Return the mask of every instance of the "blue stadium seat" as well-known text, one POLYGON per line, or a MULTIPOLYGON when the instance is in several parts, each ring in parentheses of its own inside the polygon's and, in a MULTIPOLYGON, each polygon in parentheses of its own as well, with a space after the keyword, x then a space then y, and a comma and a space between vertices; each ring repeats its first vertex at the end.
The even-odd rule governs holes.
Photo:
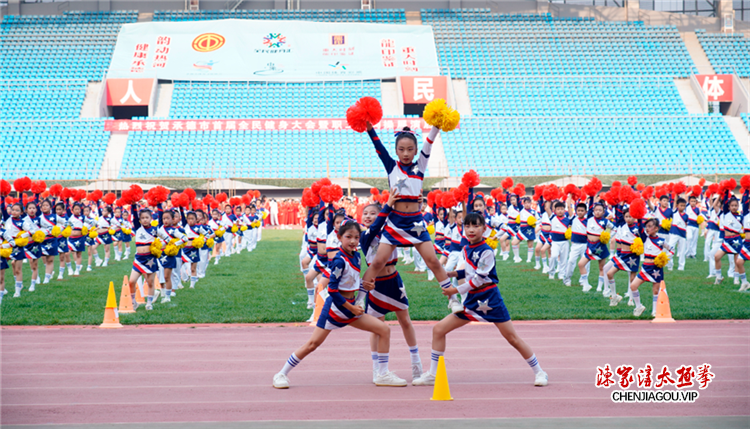
POLYGON ((721 33, 706 33, 705 30, 696 30, 697 37, 716 73, 723 74, 727 73, 734 74, 743 77, 750 77, 750 40, 740 33, 729 34, 721 33))

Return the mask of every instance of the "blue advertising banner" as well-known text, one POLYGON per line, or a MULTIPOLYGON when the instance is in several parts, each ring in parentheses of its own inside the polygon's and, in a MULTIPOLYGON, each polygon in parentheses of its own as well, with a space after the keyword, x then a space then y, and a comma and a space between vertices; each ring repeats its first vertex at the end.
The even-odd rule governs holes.
POLYGON ((388 78, 413 75, 440 75, 432 27, 385 24, 338 23, 272 20, 229 20, 178 22, 153 22, 125 24, 119 33, 110 68, 109 77, 154 77, 175 80, 293 81, 332 81, 388 78))

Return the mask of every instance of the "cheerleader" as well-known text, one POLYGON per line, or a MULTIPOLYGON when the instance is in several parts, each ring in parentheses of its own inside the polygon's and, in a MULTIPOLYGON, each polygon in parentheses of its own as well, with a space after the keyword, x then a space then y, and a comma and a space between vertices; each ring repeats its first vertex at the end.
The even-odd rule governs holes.
MULTIPOLYGON (((355 303, 355 293, 360 290, 360 256, 357 250, 359 244, 361 232, 359 224, 352 220, 348 220, 340 226, 338 237, 341 245, 331 263, 331 271, 327 297, 315 329, 310 339, 290 356, 281 371, 273 377, 273 387, 279 389, 289 388, 288 373, 308 355, 317 349, 333 330, 348 326, 367 331, 379 336, 378 346, 379 372, 376 382, 376 386, 406 386, 407 382, 388 370, 390 339, 390 328, 382 321, 364 312, 363 308, 355 303)), ((391 245, 391 255, 394 249, 391 245)))
POLYGON ((618 228, 615 234, 615 240, 617 247, 616 255, 603 267, 607 277, 606 287, 604 289, 604 297, 610 296, 610 306, 617 306, 623 297, 616 293, 616 284, 614 276, 619 271, 624 271, 629 273, 629 280, 628 284, 632 283, 638 273, 640 264, 640 255, 630 250, 636 238, 640 239, 641 229, 637 220, 631 216, 627 210, 623 214, 624 224, 618 228))
POLYGON ((554 214, 550 219, 550 255, 548 271, 548 276, 549 280, 553 280, 557 271, 560 280, 563 280, 570 248, 566 234, 571 223, 571 219, 565 211, 565 204, 559 200, 554 203, 554 214))
POLYGON ((737 260, 737 271, 741 272, 740 276, 741 282, 740 293, 750 289, 750 284, 747 280, 745 268, 745 261, 750 260, 750 189, 745 189, 742 198, 742 217, 743 221, 742 222, 744 235, 744 241, 737 260))
POLYGON ((659 289, 659 284, 664 280, 663 267, 655 266, 655 260, 660 253, 665 252, 669 252, 669 247, 664 238, 658 235, 660 223, 655 217, 647 221, 644 227, 646 236, 644 242, 644 257, 642 266, 638 274, 630 284, 630 294, 635 304, 635 308, 633 313, 635 317, 639 317, 645 309, 641 302, 640 298, 639 287, 645 282, 650 282, 653 286, 653 300, 652 317, 655 316, 656 306, 659 289))
MULTIPOLYGON (((58 216, 57 213, 52 213, 52 203, 45 199, 41 204, 40 228, 45 232, 45 239, 41 246, 42 255, 45 267, 45 276, 43 284, 48 284, 53 277, 54 265, 54 257, 59 254, 59 243, 60 239, 58 238, 67 225, 67 219, 63 216, 58 216)), ((60 273, 60 280, 63 272, 61 260, 60 273)))
POLYGON ((71 262, 68 239, 72 233, 72 226, 69 221, 69 214, 66 210, 65 204, 59 201, 55 206, 55 211, 58 222, 60 219, 64 220, 66 227, 62 230, 62 235, 58 240, 58 246, 59 270, 57 279, 62 281, 65 268, 67 267, 69 277, 74 274, 71 262))
MULTIPOLYGON (((161 253, 161 248, 157 249, 153 246, 154 241, 158 238, 164 242, 168 242, 169 236, 160 231, 155 227, 151 226, 152 219, 152 212, 148 209, 142 209, 139 214, 139 225, 135 231, 136 249, 136 253, 129 280, 130 291, 134 311, 138 306, 136 299, 136 287, 138 279, 143 277, 149 288, 149 292, 145 309, 149 311, 153 309, 153 289, 155 273, 158 269, 157 255, 161 253)), ((135 204, 131 211, 136 212, 135 204)))
POLYGON ((698 199, 692 195, 688 197, 688 207, 685 209, 688 216, 687 239, 687 258, 695 259, 697 255, 697 245, 700 226, 698 222, 698 217, 702 215, 700 209, 698 206, 698 199))
MULTIPOLYGON (((175 295, 176 290, 183 288, 181 276, 183 262, 182 255, 184 254, 181 246, 175 258, 175 266, 172 270, 172 279, 171 283, 172 289, 172 296, 175 295)), ((178 229, 179 233, 182 234, 183 246, 187 241, 185 236, 185 231, 183 228, 183 217, 180 210, 171 210, 173 218, 172 226, 178 229)), ((219 238, 216 234, 215 240, 219 238)))
POLYGON ((240 218, 240 222, 241 226, 240 228, 242 236, 243 236, 242 241, 243 245, 242 249, 244 249, 251 253, 250 244, 250 237, 252 233, 252 226, 251 213, 250 206, 245 206, 244 211, 240 218))
POLYGON ((200 260, 199 250, 202 250, 205 246, 205 239, 202 233, 202 229, 197 222, 198 218, 196 213, 191 211, 187 213, 184 227, 186 244, 182 252, 182 258, 183 264, 189 264, 183 269, 190 273, 190 289, 194 288, 198 280, 198 264, 200 260))
POLYGON ((87 221, 82 214, 82 209, 80 203, 76 203, 73 204, 69 221, 72 227, 72 231, 71 235, 68 239, 68 243, 69 251, 73 253, 73 257, 75 264, 75 269, 73 273, 68 275, 79 276, 82 265, 82 253, 85 249, 85 241, 88 236, 88 226, 86 226, 87 221), (83 234, 85 228, 86 235, 83 234))
POLYGON ((451 287, 444 290, 443 294, 447 296, 461 294, 464 298, 463 305, 464 311, 454 314, 450 314, 433 327, 431 362, 431 369, 412 383, 416 386, 434 385, 436 377, 439 358, 445 354, 447 334, 473 321, 477 321, 494 323, 502 335, 524 358, 535 374, 534 386, 547 386, 549 377, 541 368, 533 351, 515 332, 507 309, 497 286, 498 279, 495 267, 494 253, 484 239, 486 228, 484 217, 477 213, 468 213, 464 221, 465 233, 469 243, 462 251, 467 262, 466 270, 453 271, 448 275, 466 280, 457 288, 451 287))
POLYGON ((746 278, 744 267, 736 265, 737 260, 742 258, 739 255, 743 246, 742 239, 740 234, 743 230, 742 216, 738 213, 739 207, 739 201, 729 191, 725 191, 722 201, 723 205, 720 215, 720 224, 724 234, 722 244, 714 256, 715 264, 715 269, 714 274, 716 279, 714 284, 719 285, 723 281, 721 260, 724 255, 728 255, 730 262, 734 262, 735 267, 734 274, 737 279, 744 282, 746 278))
POLYGON ((221 212, 217 209, 211 210, 212 219, 208 223, 208 225, 211 229, 213 233, 217 235, 217 236, 214 242, 213 255, 214 261, 214 265, 218 265, 220 261, 221 257, 221 250, 225 241, 223 235, 227 234, 226 233, 221 223, 222 219, 221 212), (217 234, 220 229, 222 232, 217 234))
POLYGON ((34 222, 30 220, 28 216, 23 217, 23 209, 21 204, 15 202, 10 209, 10 216, 5 220, 4 231, 4 239, 14 247, 10 257, 13 274, 15 281, 15 290, 14 297, 20 297, 23 286, 23 260, 31 257, 27 255, 25 248, 31 241, 32 234, 36 232, 38 228, 34 222), (26 241, 26 245, 22 246, 15 239, 26 241))
MULTIPOLYGON (((200 280, 205 277, 207 269, 213 249, 206 245, 199 249, 198 250, 198 256, 197 275, 200 280)), ((208 224, 208 215, 201 209, 195 211, 196 217, 195 229, 198 233, 203 235, 206 240, 212 235, 212 231, 208 224)), ((227 248, 229 247, 229 243, 225 240, 224 254, 227 254, 227 248)), ((228 223, 228 227, 230 231, 225 232, 224 236, 231 231, 232 223, 228 223)), ((226 231, 227 226, 225 222, 221 222, 226 231)))
POLYGON ((93 212, 90 206, 84 206, 82 210, 85 223, 89 232, 89 234, 84 238, 85 247, 87 248, 88 264, 86 271, 88 272, 92 272, 92 260, 95 256, 95 262, 97 267, 102 265, 102 261, 98 254, 97 249, 98 245, 96 239, 98 236, 98 231, 95 229, 98 222, 98 218, 95 212, 93 212))
POLYGON ((604 281, 604 266, 609 255, 608 243, 603 243, 600 238, 603 232, 614 225, 604 217, 605 210, 601 203, 595 203, 593 211, 593 217, 588 218, 586 231, 587 239, 587 246, 585 254, 578 263, 578 267, 581 274, 582 291, 587 292, 593 288, 588 282, 588 276, 587 265, 589 261, 598 261, 599 277, 598 285, 603 285, 604 281))
POLYGON ((231 206, 227 204, 224 208, 224 212, 221 218, 221 225, 226 229, 225 240, 221 255, 227 258, 232 252, 235 235, 232 227, 234 226, 234 215, 231 206))
POLYGON ((249 238, 249 249, 248 249, 251 253, 255 249, 258 242, 260 238, 260 233, 262 226, 262 222, 261 217, 257 214, 255 205, 251 205, 249 212, 249 221, 252 223, 248 230, 250 239, 249 238), (252 226, 252 224, 256 224, 257 226, 252 226))
POLYGON ((432 242, 419 210, 419 199, 422 194, 422 183, 434 141, 440 129, 433 127, 425 140, 417 162, 413 162, 417 154, 418 147, 416 135, 407 127, 396 133, 396 142, 395 147, 399 160, 392 159, 369 122, 367 122, 367 131, 388 175, 389 188, 397 187, 401 197, 394 205, 393 210, 389 215, 381 237, 378 253, 364 275, 364 280, 372 284, 377 274, 383 270, 395 247, 415 247, 437 279, 441 288, 449 287, 451 282, 442 266, 436 258, 432 242))
POLYGON ((518 232, 519 232, 520 222, 519 218, 520 213, 523 209, 523 205, 519 201, 519 197, 514 194, 509 194, 506 199, 508 203, 507 207, 508 225, 510 233, 511 247, 514 257, 514 263, 520 263, 522 260, 519 255, 520 249, 520 244, 516 244, 518 232))
MULTIPOLYGON (((102 245, 104 246, 105 254, 105 258, 101 264, 97 260, 97 266, 107 267, 110 258, 111 246, 113 242, 113 238, 116 233, 112 223, 113 215, 112 208, 106 205, 102 210, 102 215, 98 219, 96 225, 97 234, 96 241, 97 246, 102 245)), ((97 259, 99 259, 97 254, 97 259)))
POLYGON ((658 235, 666 241, 669 240, 669 231, 663 227, 663 221, 668 219, 671 220, 673 216, 673 211, 670 205, 670 197, 667 195, 662 195, 659 199, 659 206, 655 208, 652 206, 650 200, 647 201, 654 214, 654 216, 659 223, 659 230, 658 235))
POLYGON ((308 208, 306 224, 306 238, 307 244, 306 255, 302 262, 305 285, 308 298, 307 305, 307 309, 313 309, 315 304, 314 293, 315 295, 315 286, 314 281, 318 274, 314 269, 310 269, 311 263, 314 268, 317 258, 317 242, 316 237, 317 233, 318 219, 317 212, 313 206, 308 208))
POLYGON ((497 222, 500 233, 499 241, 503 262, 509 258, 510 248, 510 240, 512 235, 512 231, 510 227, 510 220, 508 212, 508 206, 504 203, 496 203, 496 212, 498 217, 497 222))
POLYGON ((115 261, 119 261, 122 259, 123 243, 123 238, 124 234, 122 229, 124 224, 122 214, 122 209, 119 207, 115 207, 111 221, 111 227, 114 229, 115 233, 112 238, 113 238, 115 258, 115 261))
MULTIPOLYGON (((448 220, 453 222, 449 225, 450 239, 450 251, 445 266, 445 271, 452 271, 457 269, 463 262, 462 257, 463 224, 464 212, 460 211, 451 210, 453 216, 448 220)), ((456 296, 451 296, 448 305, 453 314, 463 311, 463 307, 456 296)), ((458 280, 453 278, 452 283, 455 289, 458 285, 458 280)))
POLYGON ((547 274, 549 270, 548 262, 549 250, 551 247, 551 241, 550 237, 551 231, 551 217, 553 217, 552 202, 548 201, 540 200, 540 205, 543 209, 544 213, 542 213, 540 221, 540 229, 538 237, 538 241, 535 249, 536 263, 534 269, 537 270, 542 268, 542 274, 547 274), (541 259, 541 265, 540 267, 539 259, 541 259))
MULTIPOLYGON (((592 209, 588 208, 585 203, 581 202, 575 206, 575 215, 571 221, 571 244, 565 276, 563 282, 564 285, 570 287, 573 274, 577 263, 584 257, 587 247, 587 226, 588 220, 593 214, 592 209)), ((579 284, 583 285, 583 275, 579 279, 579 284)), ((569 207, 572 207, 572 200, 569 200, 569 207)), ((586 272, 590 264, 586 264, 586 272)))
POLYGON ((122 210, 122 219, 121 224, 123 233, 122 240, 124 251, 123 260, 129 259, 130 251, 130 244, 132 241, 133 236, 132 232, 134 225, 130 213, 126 210, 122 210))
MULTIPOLYGON (((2 303, 2 299, 6 293, 5 284, 5 274, 6 270, 10 267, 8 263, 8 258, 5 257, 5 255, 0 255, 0 304, 2 303)), ((0 244, 0 252, 4 253, 7 252, 12 252, 13 242, 11 241, 5 241, 3 240, 0 244)), ((5 222, 0 222, 0 238, 5 238, 5 230, 4 226, 5 222)), ((5 216, 4 215, 2 220, 1 218, 0 221, 4 220, 5 216)), ((3 214, 5 211, 3 205, 3 214)))
MULTIPOLYGON (((707 279, 714 278, 715 276, 715 254, 721 247, 723 232, 718 220, 722 210, 722 203, 721 199, 717 194, 712 200, 707 215, 708 220, 707 222, 705 243, 707 250, 704 246, 704 258, 707 258, 709 265, 709 274, 707 279)), ((730 269, 732 268, 730 263, 730 269)))
MULTIPOLYGON (((35 291, 35 284, 42 284, 39 274, 39 259, 42 258, 42 243, 34 240, 29 240, 28 245, 24 248, 24 252, 29 263, 32 272, 29 290, 31 292, 35 291)), ((38 216, 38 207, 36 202, 29 202, 26 206, 26 216, 23 221, 32 223, 35 227, 35 231, 41 229, 41 216, 38 216)))
MULTIPOLYGON (((369 291, 366 295, 365 313, 373 316, 384 322, 387 313, 394 312, 401 328, 410 352, 412 368, 412 380, 418 379, 422 374, 422 366, 418 351, 416 335, 409 313, 409 303, 403 282, 396 268, 398 258, 395 250, 383 271, 379 273, 374 284, 365 285, 369 291)), ((400 197, 397 189, 393 189, 385 206, 380 210, 378 204, 371 204, 365 207, 362 216, 363 225, 367 228, 361 235, 360 246, 365 255, 366 262, 372 261, 376 255, 380 239, 380 234, 388 216, 392 210, 391 205, 395 203, 400 197)), ((378 352, 379 336, 373 333, 370 340, 371 354, 373 365, 373 382, 377 384, 379 373, 379 356, 378 352)))
MULTIPOLYGON (((186 243, 187 239, 181 228, 178 227, 179 223, 175 223, 174 213, 170 209, 161 214, 161 225, 158 230, 158 236, 165 238, 167 247, 164 252, 158 260, 160 268, 160 281, 164 286, 164 295, 162 298, 162 303, 171 302, 173 283, 173 270, 178 268, 176 260, 179 253, 179 248, 186 243), (171 251, 175 253, 170 255, 171 251)), ((153 302, 153 287, 148 290, 153 302)))
MULTIPOLYGON (((689 217, 686 211, 687 203, 684 198, 679 197, 676 202, 676 211, 672 211, 671 226, 669 232, 669 247, 674 250, 676 247, 676 255, 679 259, 678 271, 684 271, 687 252, 687 233, 689 217)), ((673 259, 670 258, 668 265, 668 270, 672 272, 673 266, 673 259)))

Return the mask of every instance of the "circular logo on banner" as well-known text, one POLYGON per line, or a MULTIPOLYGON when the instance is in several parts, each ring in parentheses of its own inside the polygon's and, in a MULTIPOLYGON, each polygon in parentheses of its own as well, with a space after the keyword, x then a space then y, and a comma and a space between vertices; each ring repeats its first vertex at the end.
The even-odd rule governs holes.
POLYGON ((224 45, 225 41, 224 37, 218 34, 214 33, 205 33, 198 36, 193 40, 192 45, 193 49, 199 52, 209 52, 214 51, 220 48, 224 45))

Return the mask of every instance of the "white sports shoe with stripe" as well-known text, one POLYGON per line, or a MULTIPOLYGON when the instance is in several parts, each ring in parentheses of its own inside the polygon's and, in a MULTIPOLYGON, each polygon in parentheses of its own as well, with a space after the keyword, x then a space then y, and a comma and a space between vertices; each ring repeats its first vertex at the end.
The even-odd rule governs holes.
POLYGON ((399 378, 394 372, 388 372, 384 374, 379 374, 375 381, 376 386, 399 387, 403 387, 407 386, 406 380, 399 378))
POLYGON ((424 372, 420 377, 414 380, 413 379, 412 385, 415 386, 431 386, 435 384, 435 376, 433 375, 428 371, 429 372, 424 372))
POLYGON ((547 386, 548 382, 548 376, 546 372, 542 371, 541 371, 535 375, 535 380, 534 385, 537 386, 547 386))
POLYGON ((278 373, 274 376, 272 386, 277 389, 288 389, 289 387, 289 381, 288 377, 284 374, 280 373, 278 373))

